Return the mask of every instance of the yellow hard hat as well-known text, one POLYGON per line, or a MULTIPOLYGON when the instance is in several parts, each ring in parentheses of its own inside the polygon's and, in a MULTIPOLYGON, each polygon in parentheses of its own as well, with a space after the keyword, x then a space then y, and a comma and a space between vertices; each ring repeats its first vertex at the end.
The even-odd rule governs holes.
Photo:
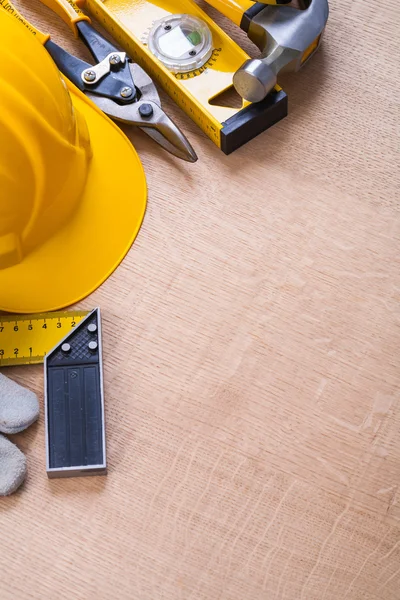
POLYGON ((82 299, 97 288, 114 270, 128 251, 141 225, 146 205, 146 184, 144 172, 136 151, 121 130, 73 85, 63 79, 48 53, 27 29, 14 18, 0 10, 0 30, 2 53, 0 64, 0 142, 2 150, 0 158, 0 310, 12 312, 40 312, 62 308, 82 299))

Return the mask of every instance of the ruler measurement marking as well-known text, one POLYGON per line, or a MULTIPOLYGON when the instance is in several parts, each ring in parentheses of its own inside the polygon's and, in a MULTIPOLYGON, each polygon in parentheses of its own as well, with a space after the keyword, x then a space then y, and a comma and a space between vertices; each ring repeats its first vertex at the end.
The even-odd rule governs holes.
POLYGON ((76 326, 88 313, 88 311, 71 311, 32 315, 9 315, 2 315, 0 321, 0 367, 25 364, 39 364, 52 348, 59 343, 69 330, 76 326))

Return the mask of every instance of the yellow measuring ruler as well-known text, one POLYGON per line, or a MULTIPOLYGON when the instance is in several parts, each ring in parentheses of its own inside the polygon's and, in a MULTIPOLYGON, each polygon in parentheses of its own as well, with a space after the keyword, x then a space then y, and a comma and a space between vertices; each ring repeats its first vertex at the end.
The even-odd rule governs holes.
POLYGON ((43 363, 44 356, 55 346, 87 315, 89 311, 63 311, 42 314, 26 315, 18 315, 0 314, 0 367, 43 363))

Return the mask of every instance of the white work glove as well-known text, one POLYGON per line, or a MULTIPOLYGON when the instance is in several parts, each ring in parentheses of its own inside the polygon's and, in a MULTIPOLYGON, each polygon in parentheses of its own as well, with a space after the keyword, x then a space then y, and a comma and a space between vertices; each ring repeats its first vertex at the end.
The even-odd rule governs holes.
MULTIPOLYGON (((24 430, 37 420, 39 413, 39 405, 36 395, 32 392, 22 387, 6 377, 0 374, 0 432, 6 434, 14 434, 24 430)), ((25 478, 26 472, 26 460, 24 454, 8 439, 0 434, 0 496, 8 495, 12 493, 21 485, 25 478)))

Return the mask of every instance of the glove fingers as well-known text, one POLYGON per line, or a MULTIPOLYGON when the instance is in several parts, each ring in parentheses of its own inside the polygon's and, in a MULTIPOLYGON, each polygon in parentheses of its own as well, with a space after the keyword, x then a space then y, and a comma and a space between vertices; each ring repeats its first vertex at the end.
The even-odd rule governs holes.
POLYGON ((8 434, 17 433, 25 429, 35 421, 36 421, 39 415, 39 405, 36 395, 30 391, 4 376, 0 374, 0 432, 8 434))
POLYGON ((0 435, 0 496, 5 496, 10 494, 17 490, 24 480, 26 475, 26 460, 24 455, 15 445, 2 435, 0 435))

